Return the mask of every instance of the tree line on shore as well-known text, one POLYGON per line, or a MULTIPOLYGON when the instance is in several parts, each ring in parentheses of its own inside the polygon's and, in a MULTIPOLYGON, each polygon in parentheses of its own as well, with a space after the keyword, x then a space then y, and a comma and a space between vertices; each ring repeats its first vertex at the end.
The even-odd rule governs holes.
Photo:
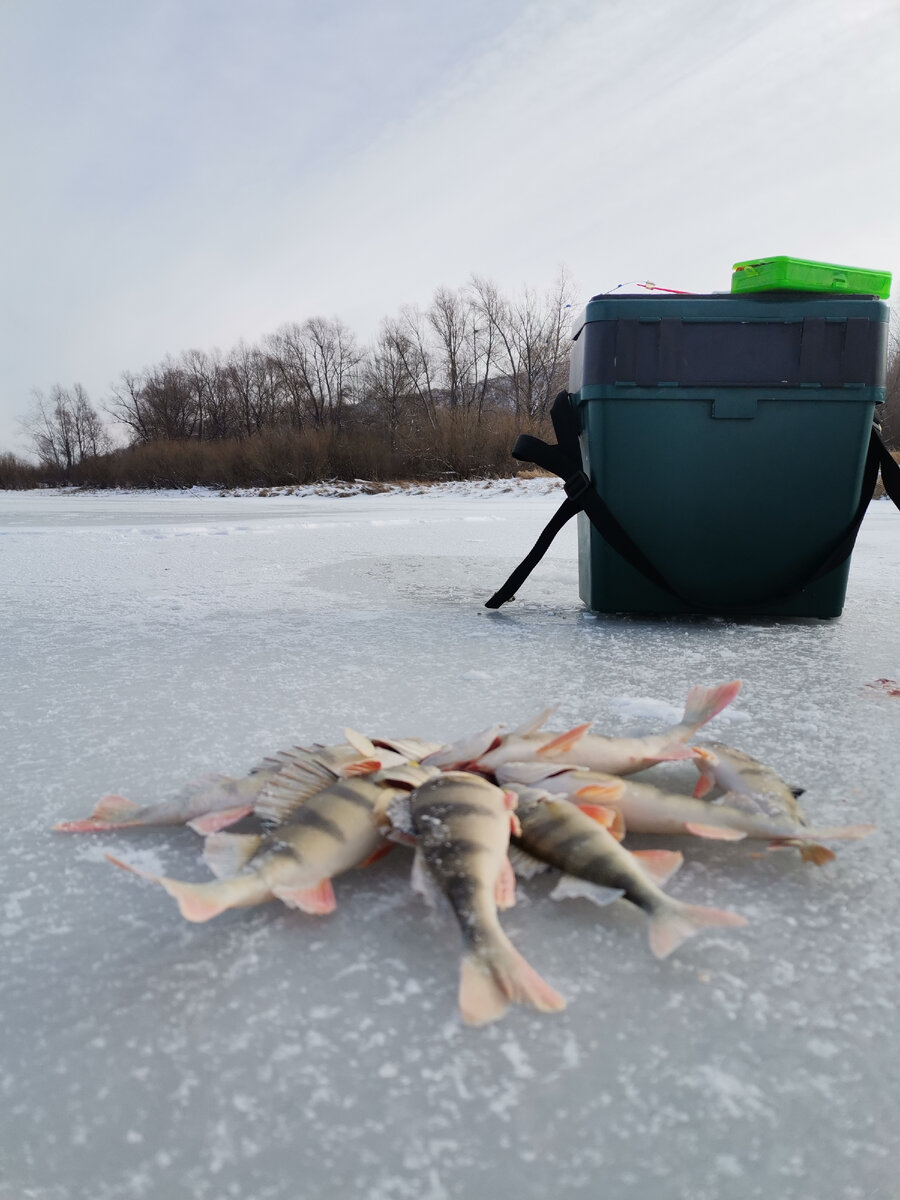
POLYGON ((547 431, 549 407, 567 381, 572 287, 564 273, 542 296, 529 289, 511 299, 492 282, 476 277, 463 289, 439 288, 426 310, 408 307, 383 323, 374 344, 363 347, 342 320, 317 317, 285 325, 253 346, 242 342, 228 352, 190 350, 140 371, 124 371, 100 406, 128 441, 115 448, 109 427, 80 384, 54 386, 47 395, 38 394, 22 423, 38 461, 35 466, 11 454, 0 454, 0 488, 71 484, 96 487, 269 486, 309 483, 324 479, 419 480, 509 474, 515 465, 509 453, 517 431, 547 431))
MULTIPOLYGON (((99 406, 127 443, 116 448, 111 430, 80 384, 54 386, 47 395, 36 393, 31 411, 21 421, 38 463, 0 452, 0 489, 69 485, 92 487, 264 487, 305 484, 326 480, 416 481, 510 475, 517 467, 509 452, 518 432, 549 436, 549 409, 556 393, 567 385, 572 287, 564 273, 543 295, 527 289, 516 297, 506 297, 494 283, 477 277, 461 289, 439 288, 427 309, 408 307, 383 322, 374 344, 363 347, 342 320, 318 317, 286 324, 254 345, 241 342, 228 352, 189 350, 140 371, 124 371, 99 406)), ((886 403, 880 409, 884 438, 891 449, 900 450, 900 342, 895 335, 889 362, 886 403)))

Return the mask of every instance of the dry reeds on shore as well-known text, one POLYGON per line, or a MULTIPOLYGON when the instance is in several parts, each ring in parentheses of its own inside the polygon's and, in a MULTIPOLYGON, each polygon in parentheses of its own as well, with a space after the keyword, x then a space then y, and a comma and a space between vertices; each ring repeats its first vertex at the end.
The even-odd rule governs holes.
MULTIPOLYGON (((94 488, 187 488, 195 485, 224 488, 306 485, 329 479, 350 480, 363 478, 377 484, 400 481, 428 482, 479 477, 501 477, 515 474, 518 465, 509 452, 522 426, 511 413, 494 413, 476 423, 461 413, 439 412, 433 426, 408 429, 391 437, 384 429, 365 427, 311 430, 267 429, 247 437, 205 441, 193 439, 156 440, 85 458, 65 471, 48 464, 31 465, 10 454, 0 455, 0 490, 69 485, 94 488)), ((538 423, 527 430, 540 436, 553 437, 549 429, 538 423)))

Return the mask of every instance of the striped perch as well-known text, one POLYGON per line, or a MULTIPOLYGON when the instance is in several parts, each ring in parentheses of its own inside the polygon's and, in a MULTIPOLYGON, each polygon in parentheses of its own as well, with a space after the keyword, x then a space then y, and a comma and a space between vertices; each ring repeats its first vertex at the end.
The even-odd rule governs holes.
POLYGON ((281 811, 290 803, 295 807, 339 777, 363 775, 417 760, 438 749, 438 745, 415 738, 372 740, 349 728, 345 730, 346 743, 332 745, 296 746, 267 757, 242 778, 212 772, 187 785, 174 798, 143 807, 118 794, 103 796, 87 819, 61 821, 53 827, 55 831, 72 833, 95 832, 123 828, 186 824, 202 835, 214 833, 255 812, 265 824, 273 809, 281 811))
POLYGON ((463 772, 448 772, 416 789, 410 797, 411 821, 417 840, 416 871, 424 871, 450 903, 462 932, 464 949, 459 988, 459 1006, 464 1022, 479 1026, 502 1017, 510 1002, 530 1004, 541 1011, 563 1010, 566 1001, 538 975, 512 945, 500 925, 496 909, 510 907, 515 901, 515 879, 507 856, 511 824, 516 829, 514 793, 501 790, 483 778, 463 772))
MULTIPOLYGON (((264 835, 216 833, 207 838, 204 859, 218 880, 196 884, 153 875, 106 855, 114 864, 159 884, 177 900, 183 918, 203 923, 230 908, 256 905, 275 898, 307 913, 322 914, 334 911, 335 899, 330 879, 346 870, 370 863, 392 848, 379 831, 378 818, 399 790, 409 790, 410 782, 404 779, 399 786, 387 779, 389 772, 338 780, 309 798, 283 823, 264 835)), ((402 768, 409 775, 411 766, 402 768)))
POLYGON ((747 923, 739 914, 685 904, 666 895, 659 887, 681 864, 681 854, 664 851, 628 852, 599 821, 566 799, 518 785, 520 833, 513 837, 514 848, 529 858, 564 872, 563 887, 558 888, 554 898, 582 895, 604 904, 623 897, 644 911, 650 919, 649 934, 650 948, 656 957, 664 958, 688 938, 709 926, 738 926, 747 923), (571 886, 573 879, 589 884, 588 890, 571 886))

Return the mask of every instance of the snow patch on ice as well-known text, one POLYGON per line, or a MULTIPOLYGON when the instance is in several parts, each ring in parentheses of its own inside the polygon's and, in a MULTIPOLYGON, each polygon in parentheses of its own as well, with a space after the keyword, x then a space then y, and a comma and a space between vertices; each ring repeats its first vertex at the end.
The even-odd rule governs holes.
MULTIPOLYGON (((153 850, 130 843, 119 842, 112 844, 100 844, 93 841, 89 844, 78 844, 74 851, 74 857, 79 860, 92 863, 100 863, 107 867, 111 866, 106 857, 108 853, 132 866, 153 874, 165 874, 165 866, 159 855, 153 850)), ((86 835, 92 837, 96 835, 86 835)))
POLYGON ((521 1079, 529 1079, 534 1078, 536 1073, 530 1063, 527 1055, 519 1042, 510 1038, 500 1044, 499 1049, 510 1063, 515 1077, 521 1079))
POLYGON ((761 1117, 775 1125, 775 1119, 765 1095, 760 1087, 712 1064, 704 1064, 685 1074, 683 1081, 687 1087, 701 1091, 710 1100, 712 1109, 734 1119, 749 1117, 761 1117))
POLYGON ((677 725, 683 713, 683 709, 654 698, 619 696, 609 700, 609 707, 621 716, 629 720, 645 720, 659 725, 664 728, 677 725))

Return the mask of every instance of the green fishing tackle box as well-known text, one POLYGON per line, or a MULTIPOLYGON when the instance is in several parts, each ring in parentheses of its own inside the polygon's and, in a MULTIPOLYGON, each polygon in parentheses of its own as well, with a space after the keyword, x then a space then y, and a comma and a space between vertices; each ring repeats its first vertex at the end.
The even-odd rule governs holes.
POLYGON ((890 272, 870 270, 783 256, 734 263, 731 284, 731 293, 745 293, 772 290, 793 290, 837 294, 871 295, 885 299, 889 298, 892 276, 890 272))
POLYGON ((602 612, 744 612, 757 615, 829 618, 842 613, 850 555, 821 577, 810 579, 851 524, 858 508, 875 406, 884 400, 889 306, 875 299, 770 292, 751 295, 594 297, 575 328, 568 394, 577 411, 584 471, 627 534, 677 595, 662 589, 615 550, 583 513, 579 515, 580 595, 590 609, 602 612))

